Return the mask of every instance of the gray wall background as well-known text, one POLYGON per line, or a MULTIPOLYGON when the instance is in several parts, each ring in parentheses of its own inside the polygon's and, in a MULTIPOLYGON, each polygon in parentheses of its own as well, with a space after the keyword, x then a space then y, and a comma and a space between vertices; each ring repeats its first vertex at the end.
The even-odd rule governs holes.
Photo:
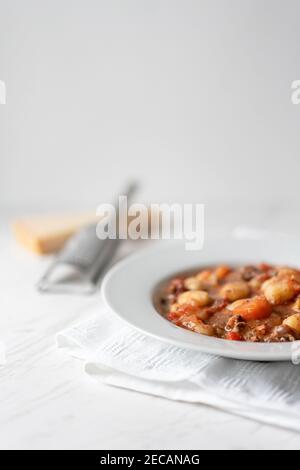
POLYGON ((299 202, 300 106, 291 105, 291 81, 300 78, 300 0, 4 0, 0 0, 0 77, 7 85, 7 104, 0 107, 0 207, 44 208, 94 205, 114 194, 131 175, 142 179, 142 198, 157 201, 227 201, 232 205, 238 200, 245 204, 271 204, 274 199, 289 204, 299 202))

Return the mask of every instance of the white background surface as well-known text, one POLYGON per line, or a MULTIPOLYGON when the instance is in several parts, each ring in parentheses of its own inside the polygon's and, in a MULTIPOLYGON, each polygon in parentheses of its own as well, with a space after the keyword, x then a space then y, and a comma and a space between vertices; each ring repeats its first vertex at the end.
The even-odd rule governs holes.
POLYGON ((0 336, 7 344, 7 365, 0 369, 0 448, 300 448, 299 435, 242 419, 202 406, 188 405, 96 385, 83 374, 83 364, 66 356, 55 348, 55 333, 84 316, 86 307, 97 298, 41 296, 35 292, 34 284, 49 263, 26 253, 12 241, 4 215, 32 211, 95 206, 100 202, 109 201, 127 177, 134 176, 142 181, 142 198, 151 201, 206 202, 207 230, 228 228, 243 223, 268 228, 300 233, 299 200, 300 106, 290 104, 291 82, 299 78, 300 5, 298 0, 99 0, 0 0, 0 78, 7 84, 7 105, 0 105, 0 336))
POLYGON ((35 207, 94 206, 110 197, 123 186, 124 178, 133 175, 143 180, 143 197, 150 200, 193 201, 205 202, 221 198, 231 201, 237 198, 250 202, 272 201, 275 192, 280 199, 291 200, 298 199, 300 105, 291 105, 291 82, 299 78, 300 4, 297 0, 123 0, 0 0, 0 78, 7 83, 7 105, 0 107, 0 205, 35 207))
MULTIPOLYGON (((88 297, 39 295, 33 286, 50 260, 37 258, 25 252, 13 241, 8 232, 6 222, 2 219, 0 234, 0 255, 1 259, 0 282, 1 287, 0 304, 0 340, 5 341, 7 348, 7 364, 0 368, 0 448, 49 449, 64 448, 81 449, 214 449, 218 448, 235 449, 300 448, 299 434, 240 418, 209 407, 175 402, 100 385, 83 373, 83 363, 66 355, 55 347, 55 334, 74 322, 84 318, 87 307, 98 303, 97 296, 88 297)), ((258 225, 262 218, 268 220, 269 226, 276 229, 289 226, 296 232, 294 212, 277 208, 276 214, 271 210, 248 214, 248 220, 254 225, 258 225)), ((221 226, 229 230, 233 226, 228 213, 220 217, 221 226)), ((208 220, 208 229, 214 229, 212 221, 208 220)), ((242 220, 242 212, 234 214, 242 220)))

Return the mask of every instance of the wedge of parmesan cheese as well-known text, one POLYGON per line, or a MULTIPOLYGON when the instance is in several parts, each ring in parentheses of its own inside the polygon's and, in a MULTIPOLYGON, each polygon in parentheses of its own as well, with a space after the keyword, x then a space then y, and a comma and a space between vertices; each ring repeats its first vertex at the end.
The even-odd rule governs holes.
POLYGON ((13 222, 12 227, 15 237, 20 244, 29 250, 38 254, 46 254, 56 252, 63 246, 67 239, 83 227, 96 222, 100 219, 93 213, 81 213, 83 214, 66 215, 62 214, 56 215, 51 215, 33 216, 20 219, 13 222))

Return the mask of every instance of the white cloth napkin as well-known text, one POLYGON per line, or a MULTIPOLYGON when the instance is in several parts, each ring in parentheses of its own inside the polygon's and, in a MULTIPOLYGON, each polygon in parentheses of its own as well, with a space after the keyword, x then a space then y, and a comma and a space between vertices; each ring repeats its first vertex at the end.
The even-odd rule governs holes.
POLYGON ((114 314, 108 313, 99 300, 87 315, 86 320, 60 333, 57 338, 58 345, 74 356, 85 360, 85 369, 87 373, 106 384, 180 401, 207 404, 235 414, 267 423, 300 431, 300 368, 292 363, 259 363, 234 360, 217 357, 172 346, 139 333, 123 324, 114 314))

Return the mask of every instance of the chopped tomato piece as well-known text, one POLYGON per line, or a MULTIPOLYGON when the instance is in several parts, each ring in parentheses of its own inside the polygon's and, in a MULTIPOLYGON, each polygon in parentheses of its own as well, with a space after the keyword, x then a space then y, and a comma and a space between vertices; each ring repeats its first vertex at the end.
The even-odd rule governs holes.
POLYGON ((178 320, 180 316, 177 311, 172 311, 168 313, 167 318, 171 321, 173 322, 178 320))
POLYGON ((228 305, 228 301, 224 299, 216 299, 213 304, 213 305, 204 309, 207 314, 210 315, 211 315, 224 309, 228 305))
POLYGON ((189 321, 196 324, 201 322, 199 320, 197 316, 198 315, 192 314, 186 314, 188 315, 183 315, 180 320, 181 321, 189 321))
POLYGON ((257 296, 252 298, 240 300, 235 303, 236 305, 232 304, 232 310, 234 314, 239 315, 246 321, 254 320, 258 320, 266 318, 270 316, 272 312, 272 307, 269 303, 264 296, 257 296))
POLYGON ((197 305, 193 304, 183 304, 179 306, 177 312, 181 315, 195 315, 198 313, 199 309, 199 308, 197 305))
POLYGON ((262 283, 270 278, 269 274, 265 273, 261 274, 257 276, 257 280, 262 283))
POLYGON ((264 263, 260 263, 259 266, 258 266, 261 271, 268 271, 272 269, 272 266, 268 265, 270 264, 264 263))
POLYGON ((228 332, 226 336, 226 339, 234 341, 240 341, 242 340, 242 336, 239 333, 235 332, 228 332))
POLYGON ((175 322, 181 319, 181 317, 186 316, 196 315, 199 311, 199 309, 196 305, 190 304, 183 304, 177 307, 177 309, 173 311, 170 311, 167 316, 170 321, 175 322))

